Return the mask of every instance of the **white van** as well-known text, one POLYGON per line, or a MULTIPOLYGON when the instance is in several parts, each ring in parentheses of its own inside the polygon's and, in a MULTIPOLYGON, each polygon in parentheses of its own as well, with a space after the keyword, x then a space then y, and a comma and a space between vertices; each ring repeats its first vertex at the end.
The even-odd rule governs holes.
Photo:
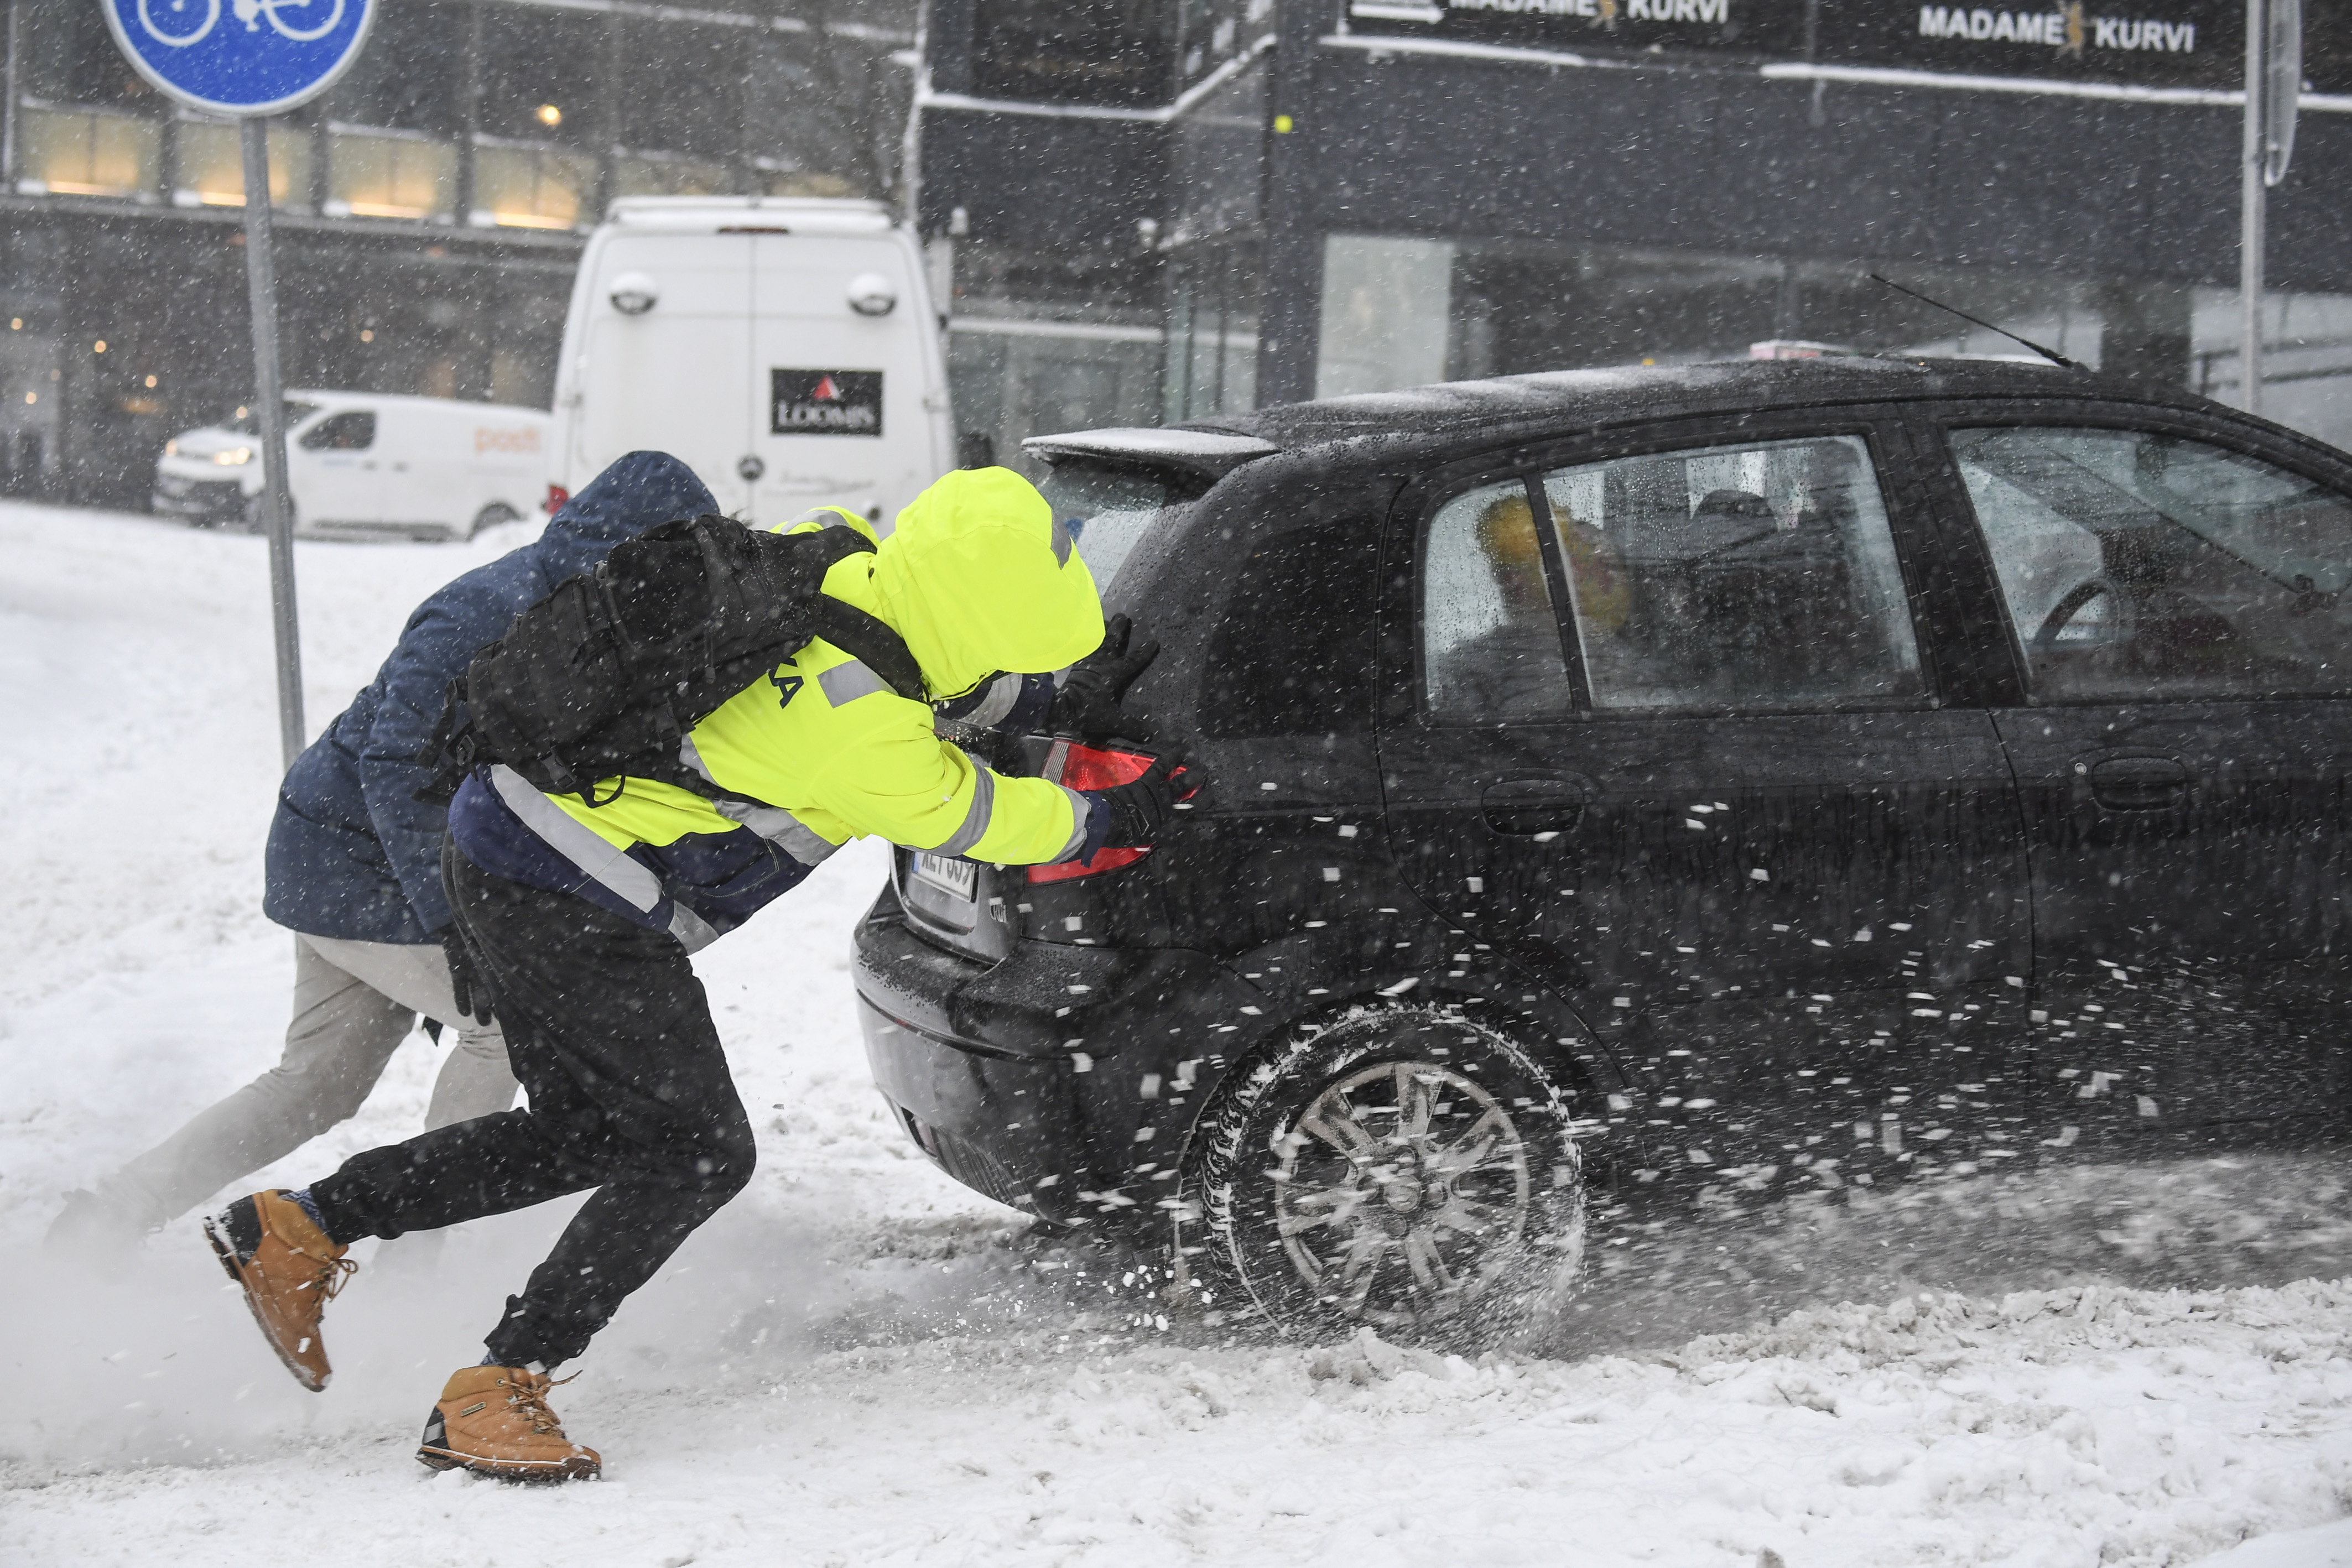
MULTIPOLYGON (((298 536, 310 538, 403 537, 430 538, 467 538, 480 528, 520 517, 538 503, 546 486, 549 415, 538 410, 444 399, 316 391, 287 392, 289 478, 298 536)), ((195 522, 239 522, 257 517, 264 479, 257 418, 242 408, 227 422, 183 433, 167 444, 158 466, 152 509, 195 522)))
POLYGON ((957 464, 940 333, 915 238, 875 202, 798 198, 648 197, 617 199, 586 246, 574 285, 557 383, 551 484, 566 497, 630 450, 666 450, 692 466, 727 514, 770 526, 825 504, 846 506, 884 525, 924 486, 957 464))

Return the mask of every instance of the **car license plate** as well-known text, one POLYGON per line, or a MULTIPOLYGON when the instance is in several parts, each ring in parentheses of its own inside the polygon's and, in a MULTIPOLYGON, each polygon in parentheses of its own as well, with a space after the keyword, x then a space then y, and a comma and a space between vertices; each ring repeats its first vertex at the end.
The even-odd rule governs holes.
POLYGON ((977 864, 970 861, 938 855, 929 852, 916 851, 913 859, 913 873, 916 878, 949 892, 968 902, 976 898, 977 864))

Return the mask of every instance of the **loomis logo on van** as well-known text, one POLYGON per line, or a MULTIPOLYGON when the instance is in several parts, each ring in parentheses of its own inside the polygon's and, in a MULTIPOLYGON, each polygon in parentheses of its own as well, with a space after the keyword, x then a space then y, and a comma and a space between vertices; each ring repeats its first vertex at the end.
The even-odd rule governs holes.
POLYGON ((778 434, 814 434, 879 436, 883 434, 883 372, 772 369, 772 433, 778 434))

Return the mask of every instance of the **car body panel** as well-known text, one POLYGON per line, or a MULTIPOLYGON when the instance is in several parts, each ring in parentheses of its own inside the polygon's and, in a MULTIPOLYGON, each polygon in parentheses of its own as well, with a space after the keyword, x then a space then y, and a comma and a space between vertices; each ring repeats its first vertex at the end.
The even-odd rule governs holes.
MULTIPOLYGON (((1845 1185, 2137 1146, 2152 1130, 2207 1142, 2294 1135, 2271 1090, 2252 1093, 2242 1122, 2143 1124, 2133 1094, 2105 1094, 2092 1117, 2046 1019, 2063 956, 2034 946, 2072 878, 2099 920, 2129 913, 2095 896, 2096 859, 2061 869, 2052 848, 2088 841, 2020 726, 2055 711, 2026 704, 2007 612, 1939 430, 1948 410, 2032 402, 2090 407, 2245 444, 2352 492, 2352 458, 2185 393, 2053 368, 1943 361, 1777 362, 1536 375, 1264 410, 1169 432, 1078 433, 1037 444, 1042 455, 1185 476, 1193 498, 1138 543, 1105 594, 1164 650, 1129 697, 1155 747, 1183 744, 1215 779, 1210 794, 1134 866, 1073 881, 1028 884, 1019 868, 980 868, 987 941, 878 911, 858 936, 953 948, 967 976, 1041 947, 1082 946, 1106 977, 1124 952, 1184 951, 1203 966, 1150 1010, 1095 1007, 1060 1130, 1015 1166, 1087 1183, 1083 1202, 1018 1189, 1014 1200, 1058 1218, 1123 1222, 1151 1216, 1190 1118, 1223 1075, 1276 1040, 1366 1008, 1429 1002, 1477 1013, 1541 1054, 1571 1099, 1597 1180, 1630 1195, 1845 1185), (1515 475, 1704 435, 1757 441, 1840 430, 1869 442, 1923 670, 1920 699, 1859 709, 1628 716, 1580 708, 1553 722, 1465 729, 1424 722, 1417 705, 1414 540, 1434 493, 1472 472, 1515 475), (1561 810, 1555 839, 1518 831, 1528 810, 1561 810)), ((2229 832, 2270 810, 2273 847, 2340 841, 2333 740, 2287 741, 2300 718, 2278 704, 2253 727, 2236 716, 2176 712, 2176 734, 2134 731, 2129 746, 2179 751, 2196 735, 2211 761, 2259 746, 2302 816, 2247 799, 2229 832)), ((902 982, 934 1009, 885 1040, 867 1034, 887 1093, 1013 1071, 988 1054, 1043 1033, 950 1007, 970 980, 902 982)), ((2331 849, 2301 870, 2241 873, 2305 902, 2270 916, 2297 946, 2303 996, 2333 995, 2338 977, 2331 849)), ((2343 1051, 2307 1043, 2267 1053, 2236 1030, 2237 1061, 2291 1074, 2330 1115, 2345 1109, 2343 1051)), ((925 1102, 983 1150, 1014 1148, 988 1097, 927 1090, 925 1102)), ((2184 1048, 2172 1083, 2228 1063, 2184 1048)))
MULTIPOLYGON (((2031 702, 2025 695, 2024 645, 2037 629, 2011 624, 1996 586, 1984 658, 2007 663, 2006 696, 1990 706, 2019 787, 2031 858, 2035 925, 2035 1060, 2045 1118, 2111 1139, 2142 1142, 2180 1134, 2227 1139, 2231 1124, 2330 1125, 2344 1108, 2352 1076, 2336 1022, 2352 931, 2340 895, 2352 844, 2352 696, 2031 702)), ((1946 429, 2027 425, 2176 434, 2269 463, 2341 492, 2352 492, 2352 463, 2239 416, 2204 420, 2120 402, 1937 403, 1914 411, 1950 514, 1972 517, 1974 506, 1943 443, 1946 429)), ((1978 571, 1993 576, 1979 542, 1978 571)))

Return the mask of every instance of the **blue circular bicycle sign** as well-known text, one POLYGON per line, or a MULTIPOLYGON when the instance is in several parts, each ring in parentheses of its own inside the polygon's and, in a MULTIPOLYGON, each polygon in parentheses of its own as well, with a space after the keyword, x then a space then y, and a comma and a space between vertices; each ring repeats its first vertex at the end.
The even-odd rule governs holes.
POLYGON ((122 51, 142 76, 164 93, 194 108, 233 116, 265 115, 294 107, 331 86, 359 55, 379 0, 101 0, 111 30, 122 51))

